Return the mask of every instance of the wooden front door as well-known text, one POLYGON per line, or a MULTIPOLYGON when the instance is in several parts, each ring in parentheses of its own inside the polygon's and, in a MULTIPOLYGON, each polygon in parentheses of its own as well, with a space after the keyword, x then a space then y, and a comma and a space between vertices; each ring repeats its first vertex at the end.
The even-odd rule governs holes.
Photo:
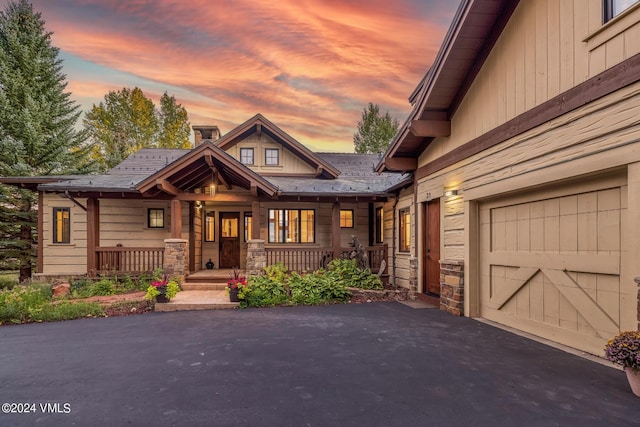
POLYGON ((219 228, 220 232, 220 249, 219 264, 220 268, 225 268, 240 267, 240 245, 239 222, 240 215, 239 212, 220 212, 220 224, 219 228))
POLYGON ((424 247, 423 278, 423 292, 434 295, 440 295, 440 199, 435 199, 426 203, 426 209, 424 209, 423 222, 423 242, 424 247))

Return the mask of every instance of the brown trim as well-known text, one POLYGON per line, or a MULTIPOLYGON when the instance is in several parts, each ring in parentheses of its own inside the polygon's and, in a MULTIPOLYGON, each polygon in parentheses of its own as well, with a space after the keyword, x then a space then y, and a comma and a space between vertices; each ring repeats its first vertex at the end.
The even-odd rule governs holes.
POLYGON ((467 158, 486 150, 534 128, 623 88, 640 80, 640 53, 636 55, 539 105, 521 114, 488 132, 472 140, 417 169, 416 174, 418 180, 467 158))
POLYGON ((37 251, 37 272, 42 274, 44 269, 44 259, 43 255, 44 241, 44 226, 43 228, 44 220, 43 216, 44 214, 44 193, 39 191, 38 196, 38 211, 37 230, 38 234, 37 251))
POLYGON ((188 202, 188 209, 189 241, 188 245, 189 251, 188 263, 189 267, 189 272, 193 272, 196 271, 195 255, 196 247, 196 241, 195 218, 196 214, 197 216, 197 211, 195 206, 195 202, 188 202))
POLYGON ((341 243, 340 238, 341 234, 340 223, 340 203, 336 201, 332 207, 332 238, 333 254, 335 259, 339 259, 341 252, 341 243))
POLYGON ((260 239, 260 201, 252 201, 252 234, 251 239, 260 239))
POLYGON ((171 225, 170 229, 171 231, 171 238, 182 238, 182 208, 181 201, 175 199, 171 201, 171 225))

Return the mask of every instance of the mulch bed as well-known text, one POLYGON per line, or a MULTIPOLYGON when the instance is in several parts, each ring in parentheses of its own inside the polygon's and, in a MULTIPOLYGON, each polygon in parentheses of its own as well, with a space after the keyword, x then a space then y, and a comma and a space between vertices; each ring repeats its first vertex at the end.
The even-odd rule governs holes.
POLYGON ((146 292, 135 292, 133 293, 122 294, 107 296, 96 296, 87 298, 68 300, 65 301, 79 302, 77 301, 88 302, 96 302, 100 304, 106 316, 110 317, 115 316, 125 316, 143 314, 150 311, 153 311, 153 306, 151 302, 144 299, 146 292))
POLYGON ((348 289, 352 292, 352 296, 349 302, 352 303, 367 303, 374 302, 397 301, 404 301, 409 299, 408 289, 402 288, 394 289, 396 288, 386 288, 382 290, 365 290, 351 287, 348 289))

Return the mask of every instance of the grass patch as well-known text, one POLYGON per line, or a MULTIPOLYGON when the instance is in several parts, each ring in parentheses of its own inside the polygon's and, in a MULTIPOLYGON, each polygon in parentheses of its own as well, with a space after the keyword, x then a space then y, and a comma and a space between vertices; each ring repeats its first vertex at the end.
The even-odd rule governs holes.
POLYGON ((65 301, 61 301, 56 303, 47 303, 41 306, 33 308, 29 308, 29 317, 31 321, 38 322, 55 321, 75 319, 83 317, 96 317, 105 315, 99 303, 77 301, 79 302, 65 301))

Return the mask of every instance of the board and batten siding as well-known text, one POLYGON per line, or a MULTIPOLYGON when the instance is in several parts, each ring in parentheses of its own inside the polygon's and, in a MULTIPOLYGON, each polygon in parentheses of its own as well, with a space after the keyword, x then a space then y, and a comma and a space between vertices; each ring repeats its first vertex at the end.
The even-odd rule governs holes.
MULTIPOLYGON (((38 273, 49 275, 63 274, 74 275, 86 274, 86 212, 69 200, 57 194, 46 193, 43 197, 43 230, 39 237, 42 241, 43 253, 43 271, 38 273), (70 208, 70 244, 53 244, 53 208, 70 208)), ((86 199, 77 199, 80 204, 86 205, 86 199)))
POLYGON ((419 167, 440 157, 450 151, 585 81, 635 55, 640 52, 640 5, 635 5, 627 12, 606 24, 602 25, 602 0, 529 0, 520 2, 477 76, 453 116, 450 137, 435 139, 419 159, 419 167))
MULTIPOLYGON (((395 207, 395 217, 396 219, 395 230, 393 230, 393 216, 391 219, 392 223, 390 232, 392 237, 388 240, 389 248, 389 265, 390 279, 391 283, 399 287, 410 288, 409 280, 410 274, 410 259, 416 255, 416 240, 415 232, 411 235, 410 248, 409 252, 400 252, 400 235, 399 237, 400 226, 399 215, 401 211, 408 209, 410 210, 411 229, 415 231, 416 217, 416 210, 413 202, 414 198, 413 185, 408 188, 401 190, 398 196, 398 201, 395 207), (392 256, 392 245, 395 250, 395 256, 392 256), (392 240, 395 235, 395 241, 392 240)), ((392 206, 389 210, 390 217, 394 214, 392 206)), ((385 224, 387 224, 389 218, 385 218, 385 224)), ((388 211, 385 210, 385 216, 388 211)))
POLYGON ((315 174, 315 169, 298 156, 287 149, 281 144, 275 141, 267 135, 263 133, 262 135, 253 134, 227 150, 225 151, 240 162, 240 148, 253 148, 254 152, 254 165, 245 165, 257 173, 267 175, 271 173, 304 174, 315 174), (265 165, 265 148, 274 148, 279 150, 279 165, 265 165))

